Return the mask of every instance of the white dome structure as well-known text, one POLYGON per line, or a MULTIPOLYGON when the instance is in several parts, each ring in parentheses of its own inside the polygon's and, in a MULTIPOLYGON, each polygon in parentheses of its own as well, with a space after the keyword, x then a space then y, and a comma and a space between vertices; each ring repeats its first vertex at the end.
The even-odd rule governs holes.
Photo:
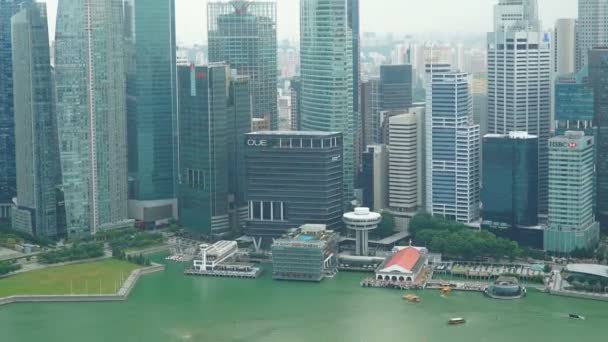
POLYGON ((376 229, 382 218, 379 213, 371 212, 369 208, 360 207, 356 208, 354 212, 350 212, 343 215, 343 221, 346 225, 347 229, 355 231, 356 237, 356 255, 363 256, 368 256, 368 237, 369 231, 376 229))

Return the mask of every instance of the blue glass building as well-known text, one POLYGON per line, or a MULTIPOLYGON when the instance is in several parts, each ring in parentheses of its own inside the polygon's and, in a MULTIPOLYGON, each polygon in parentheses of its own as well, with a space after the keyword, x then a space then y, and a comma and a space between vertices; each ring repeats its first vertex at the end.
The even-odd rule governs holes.
POLYGON ((565 75, 557 77, 555 81, 555 126, 557 134, 562 134, 568 130, 582 130, 591 135, 593 130, 594 108, 594 93, 593 88, 589 81, 587 67, 575 74, 565 75))

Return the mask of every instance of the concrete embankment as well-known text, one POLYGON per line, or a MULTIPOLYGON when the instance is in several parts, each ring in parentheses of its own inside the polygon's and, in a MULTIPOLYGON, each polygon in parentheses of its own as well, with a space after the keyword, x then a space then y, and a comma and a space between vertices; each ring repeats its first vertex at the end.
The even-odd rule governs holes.
POLYGON ((608 296, 604 295, 595 294, 589 293, 577 292, 571 291, 567 291, 551 290, 550 293, 551 295, 574 298, 591 300, 600 301, 608 301, 608 296))
POLYGON ((137 283, 141 276, 165 270, 165 265, 153 263, 151 266, 135 270, 131 273, 122 286, 116 294, 82 295, 18 295, 0 298, 0 306, 13 303, 58 302, 99 302, 122 301, 126 300, 134 287, 137 283))

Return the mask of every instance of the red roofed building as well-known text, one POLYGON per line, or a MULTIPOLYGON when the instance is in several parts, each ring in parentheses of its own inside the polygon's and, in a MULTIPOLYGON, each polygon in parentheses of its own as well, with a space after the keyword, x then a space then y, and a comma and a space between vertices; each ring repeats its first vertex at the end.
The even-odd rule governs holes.
POLYGON ((376 271, 376 279, 395 282, 414 282, 420 273, 427 261, 427 256, 428 252, 425 248, 409 246, 407 247, 396 247, 396 252, 383 263, 376 271))

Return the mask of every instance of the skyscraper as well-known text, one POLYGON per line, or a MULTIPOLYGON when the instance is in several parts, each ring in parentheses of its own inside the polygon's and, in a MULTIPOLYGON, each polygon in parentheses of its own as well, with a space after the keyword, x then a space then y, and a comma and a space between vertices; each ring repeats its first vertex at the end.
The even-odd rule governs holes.
POLYGON ((577 249, 587 249, 595 247, 599 239, 599 225, 596 221, 593 212, 594 164, 594 137, 585 136, 583 132, 577 131, 575 132, 566 132, 564 136, 558 136, 550 139, 549 144, 550 156, 548 228, 545 232, 544 245, 546 251, 562 253, 569 253, 577 249))
POLYGON ((380 212, 388 207, 388 161, 389 163, 388 149, 386 145, 375 144, 373 145, 368 145, 366 150, 362 155, 361 186, 363 190, 363 206, 368 207, 376 212, 380 212))
POLYGON ((245 135, 251 131, 252 107, 250 78, 246 76, 231 76, 228 97, 227 135, 228 143, 228 155, 229 191, 234 197, 234 203, 237 208, 247 207, 245 203, 245 147, 242 143, 245 135))
POLYGON ((576 44, 577 49, 576 56, 576 71, 581 70, 584 66, 588 64, 588 54, 591 49, 598 47, 604 47, 608 45, 608 0, 578 0, 578 16, 576 44))
POLYGON ((539 214, 546 214, 547 204, 548 152, 547 146, 551 125, 551 83, 549 35, 541 33, 536 0, 501 0, 494 8, 494 31, 487 34, 488 58, 488 133, 499 134, 507 134, 513 131, 524 131, 539 137, 539 214))
POLYGON ((128 190, 127 181, 126 82, 123 21, 123 4, 121 0, 59 0, 58 8, 55 47, 55 59, 58 125, 68 236, 94 233, 101 229, 132 224, 127 219, 128 190))
POLYGON ((43 237, 56 237, 62 234, 62 228, 58 225, 57 202, 58 187, 61 182, 61 172, 51 71, 46 7, 44 3, 27 3, 12 19, 13 78, 15 121, 17 183, 17 199, 12 208, 13 229, 43 237))
POLYGON ((396 110, 405 111, 409 109, 412 105, 412 66, 407 64, 401 65, 380 65, 381 110, 386 111, 392 111, 396 110))
POLYGON ((301 81, 299 77, 295 77, 290 80, 290 84, 291 108, 290 118, 291 124, 291 130, 295 131, 300 130, 301 124, 301 81))
POLYGON ((480 138, 479 125, 473 124, 471 99, 467 76, 465 73, 433 73, 430 84, 427 89, 426 132, 426 201, 427 211, 434 215, 439 215, 463 223, 471 223, 479 218, 480 138))
POLYGON ((574 73, 576 70, 576 19, 564 19, 566 18, 556 20, 551 47, 552 53, 552 73, 559 75, 574 73))
POLYGON ((344 141, 343 145, 344 173, 344 206, 349 207, 354 197, 355 147, 356 126, 357 122, 353 96, 353 31, 349 20, 351 16, 346 0, 300 0, 300 26, 302 97, 301 103, 302 129, 310 131, 325 131, 342 132, 344 141))
POLYGON ((276 13, 276 3, 272 1, 231 0, 227 2, 216 1, 208 2, 207 11, 209 58, 209 62, 225 62, 240 75, 249 76, 251 80, 251 84, 254 115, 255 118, 265 118, 269 120, 271 129, 278 129, 277 88, 278 71, 277 56, 276 13))
POLYGON ((228 211, 229 178, 228 169, 228 93, 228 67, 222 63, 208 66, 178 66, 179 149, 178 192, 178 207, 180 222, 186 229, 196 234, 208 235, 226 233, 230 227, 228 211))
POLYGON ((128 156, 129 164, 129 217, 153 224, 157 221, 176 217, 177 209, 175 190, 177 121, 176 74, 175 8, 174 0, 157 0, 153 1, 135 0, 126 0, 125 5, 125 24, 128 62, 127 75, 128 156))
POLYGON ((568 74, 557 76, 554 83, 555 104, 554 109, 555 131, 559 136, 567 131, 579 130, 586 131, 588 135, 593 135, 594 105, 594 90, 589 79, 587 68, 585 67, 575 74, 568 74))
POLYGON ((589 71, 590 83, 593 89, 594 99, 594 105, 593 110, 594 114, 593 121, 594 126, 597 128, 596 154, 596 178, 597 182, 596 189, 597 200, 596 207, 598 218, 604 230, 608 227, 608 48, 593 48, 589 53, 589 71))
POLYGON ((11 34, 11 18, 18 10, 20 2, 29 2, 29 0, 4 0, 0 2, 0 218, 5 218, 9 216, 11 199, 16 193, 15 146, 14 118, 13 103, 13 84, 11 34))
POLYGON ((361 111, 360 124, 362 147, 372 144, 376 144, 380 142, 381 130, 381 122, 380 118, 381 106, 381 101, 380 78, 372 78, 361 83, 361 111))

